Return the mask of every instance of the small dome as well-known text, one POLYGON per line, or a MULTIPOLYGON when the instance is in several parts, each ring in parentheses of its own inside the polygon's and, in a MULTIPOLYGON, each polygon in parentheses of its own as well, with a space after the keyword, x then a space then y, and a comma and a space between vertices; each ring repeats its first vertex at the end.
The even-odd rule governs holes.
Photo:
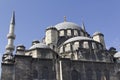
POLYGON ((74 23, 70 22, 64 22, 60 23, 54 26, 58 29, 56 30, 67 29, 76 29, 80 30, 81 29, 80 26, 74 23))
POLYGON ((40 43, 39 40, 33 40, 32 42, 32 46, 33 45, 40 43))
POLYGON ((33 45, 28 49, 30 49, 43 48, 48 48, 49 50, 49 46, 45 45, 47 44, 42 43, 38 43, 34 45, 33 45))
POLYGON ((53 30, 57 30, 54 26, 50 26, 46 28, 46 30, 53 29, 53 30))
POLYGON ((115 59, 116 58, 120 58, 120 52, 118 52, 114 54, 115 59))
POLYGON ((65 44, 76 41, 85 40, 90 40, 95 41, 91 38, 80 36, 78 36, 76 37, 71 38, 64 42, 64 44, 65 44))
POLYGON ((100 35, 105 36, 100 32, 95 32, 93 35, 93 36, 100 35))
POLYGON ((20 43, 17 47, 17 50, 23 50, 24 51, 25 50, 25 46, 21 44, 20 43))

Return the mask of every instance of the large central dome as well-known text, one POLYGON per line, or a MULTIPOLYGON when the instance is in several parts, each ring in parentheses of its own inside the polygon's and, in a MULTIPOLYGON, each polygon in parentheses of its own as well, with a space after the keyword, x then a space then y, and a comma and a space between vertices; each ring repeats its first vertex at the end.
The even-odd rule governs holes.
POLYGON ((70 22, 64 22, 60 23, 54 26, 58 29, 56 30, 67 29, 76 29, 80 30, 81 29, 80 26, 74 23, 70 22))

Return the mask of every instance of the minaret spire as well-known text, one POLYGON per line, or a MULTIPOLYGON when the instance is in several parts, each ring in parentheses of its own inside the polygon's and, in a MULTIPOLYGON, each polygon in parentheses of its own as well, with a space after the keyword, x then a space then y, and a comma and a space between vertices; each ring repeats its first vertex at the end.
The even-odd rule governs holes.
POLYGON ((15 11, 13 11, 11 19, 11 22, 10 23, 14 25, 15 25, 15 11))
POLYGON ((86 31, 85 26, 83 20, 82 22, 82 28, 85 32, 86 31))
POLYGON ((14 45, 15 36, 14 32, 15 24, 15 12, 13 11, 10 23, 9 32, 7 36, 8 42, 8 44, 6 46, 6 50, 4 55, 3 56, 3 62, 8 63, 12 61, 13 59, 13 52, 15 48, 14 45))

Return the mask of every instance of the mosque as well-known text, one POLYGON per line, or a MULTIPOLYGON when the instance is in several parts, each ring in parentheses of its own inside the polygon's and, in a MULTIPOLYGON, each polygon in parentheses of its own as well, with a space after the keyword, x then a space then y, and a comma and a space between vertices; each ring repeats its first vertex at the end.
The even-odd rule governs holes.
POLYGON ((14 45, 14 41, 16 36, 14 32, 15 30, 15 12, 13 12, 10 24, 9 32, 7 36, 8 40, 8 45, 7 43, 5 53, 3 53, 1 67, 2 71, 1 72, 1 80, 120 80, 120 52, 117 52, 115 48, 113 47, 107 50, 104 39, 104 34, 100 32, 96 32, 92 35, 91 35, 86 31, 84 23, 80 26, 78 24, 71 22, 66 21, 66 17, 64 18, 64 22, 59 23, 54 26, 50 26, 46 28, 45 33, 45 37, 41 40, 34 40, 32 43, 32 47, 31 45, 29 49, 26 49, 24 45, 19 45, 15 47, 14 45), (14 50, 16 50, 14 54, 13 53, 14 50))

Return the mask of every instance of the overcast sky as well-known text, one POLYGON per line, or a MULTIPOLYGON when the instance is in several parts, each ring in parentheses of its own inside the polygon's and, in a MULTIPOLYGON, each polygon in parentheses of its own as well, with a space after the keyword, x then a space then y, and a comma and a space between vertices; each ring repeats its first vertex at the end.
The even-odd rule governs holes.
POLYGON ((84 21, 86 28, 87 32, 91 34, 91 35, 96 31, 102 32, 104 35, 107 48, 111 47, 112 46, 117 48, 117 50, 120 50, 120 6, 120 0, 0 0, 0 53, 3 54, 5 50, 5 47, 7 43, 7 39, 6 36, 8 33, 11 15, 12 15, 12 11, 14 10, 16 14, 16 18, 15 35, 16 33, 15 46, 16 46, 19 44, 23 44, 25 45, 27 49, 31 46, 31 42, 34 40, 38 39, 41 40, 44 36, 46 27, 53 25, 53 26, 61 22, 63 22, 63 16, 65 16, 67 17, 67 21, 73 22, 81 26, 82 20, 84 21))

